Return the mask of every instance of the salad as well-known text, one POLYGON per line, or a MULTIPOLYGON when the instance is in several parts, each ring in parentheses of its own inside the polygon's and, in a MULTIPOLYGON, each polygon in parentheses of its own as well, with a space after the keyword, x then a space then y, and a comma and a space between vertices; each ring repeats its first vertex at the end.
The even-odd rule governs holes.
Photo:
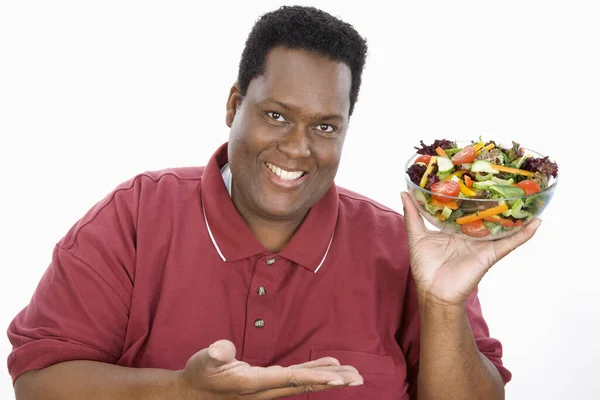
POLYGON ((558 174, 558 167, 556 163, 522 147, 519 143, 501 144, 480 139, 480 140, 461 143, 444 139, 436 140, 429 146, 422 141, 406 169, 407 179, 413 184, 410 191, 421 207, 423 215, 431 222, 444 231, 482 238, 498 238, 510 235, 541 213, 551 197, 558 174))

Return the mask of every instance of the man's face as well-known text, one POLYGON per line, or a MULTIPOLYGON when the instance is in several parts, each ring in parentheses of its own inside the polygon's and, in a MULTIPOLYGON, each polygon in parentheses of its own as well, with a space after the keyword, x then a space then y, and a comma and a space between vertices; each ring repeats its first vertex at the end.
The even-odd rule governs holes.
POLYGON ((304 51, 278 47, 268 52, 264 74, 252 80, 243 99, 235 85, 231 90, 227 106, 227 125, 231 128, 228 149, 228 155, 233 178, 233 201, 242 214, 250 213, 261 219, 291 221, 303 218, 308 210, 325 194, 333 182, 340 161, 343 144, 348 125, 350 103, 351 71, 347 65, 304 51))

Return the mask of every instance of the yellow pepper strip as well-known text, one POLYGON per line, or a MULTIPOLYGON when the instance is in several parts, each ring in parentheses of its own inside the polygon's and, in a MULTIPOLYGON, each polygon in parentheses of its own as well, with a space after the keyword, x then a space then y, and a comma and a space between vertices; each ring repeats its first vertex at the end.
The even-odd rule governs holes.
POLYGON ((462 180, 460 180, 458 181, 459 187, 460 192, 467 196, 472 197, 477 195, 477 192, 474 191, 467 187, 462 180))
POLYGON ((482 152, 484 150, 488 151, 495 147, 494 143, 491 143, 486 146, 482 148, 482 152))
POLYGON ((461 217, 456 219, 456 224, 464 224, 476 221, 477 220, 496 215, 505 211, 508 209, 508 205, 506 203, 481 211, 461 217))
POLYGON ((495 147, 494 143, 491 143, 486 146, 484 146, 482 142, 480 142, 473 146, 477 154, 481 153, 484 150, 488 151, 495 147))
POLYGON ((463 170, 459 170, 444 178, 442 180, 446 181, 447 180, 453 180, 451 179, 455 176, 459 178, 463 175, 465 171, 463 170))
POLYGON ((436 162, 437 158, 436 156, 432 156, 426 169, 421 179, 420 184, 419 186, 423 188, 426 184, 428 180, 428 175, 432 172, 434 165, 436 162))
POLYGON ((515 168, 501 165, 491 164, 491 167, 501 172, 505 172, 513 174, 517 174, 525 176, 531 177, 535 176, 535 173, 531 171, 520 169, 515 168))

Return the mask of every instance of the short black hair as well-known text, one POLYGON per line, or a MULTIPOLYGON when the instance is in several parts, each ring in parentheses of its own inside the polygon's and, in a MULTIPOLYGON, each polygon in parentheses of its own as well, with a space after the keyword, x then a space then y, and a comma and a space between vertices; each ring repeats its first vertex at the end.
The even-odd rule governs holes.
POLYGON ((352 114, 358 95, 367 54, 367 40, 360 36, 353 26, 337 18, 326 12, 313 7, 295 6, 282 6, 277 10, 264 14, 257 20, 248 37, 239 64, 237 84, 241 95, 245 96, 251 80, 264 73, 267 53, 274 47, 281 46, 293 49, 299 49, 330 58, 331 60, 344 63, 350 67, 352 78, 350 97, 350 116, 352 114))

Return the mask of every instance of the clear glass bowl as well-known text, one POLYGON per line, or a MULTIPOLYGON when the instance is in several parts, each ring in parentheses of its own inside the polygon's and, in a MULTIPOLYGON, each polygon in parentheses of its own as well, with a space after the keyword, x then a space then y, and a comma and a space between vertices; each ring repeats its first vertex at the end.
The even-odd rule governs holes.
MULTIPOLYGON (((548 183, 548 187, 537 193, 520 197, 502 198, 485 198, 467 197, 461 193, 458 197, 446 196, 427 190, 412 182, 406 171, 421 154, 415 154, 407 162, 404 169, 404 173, 408 192, 418 205, 419 212, 428 222, 441 231, 464 239, 489 241, 508 237, 520 231, 531 221, 540 216, 551 200, 557 186, 559 174, 555 178, 551 177, 548 183), (471 224, 462 224, 455 222, 462 217, 491 209, 505 204, 511 210, 519 198, 523 203, 522 210, 529 214, 525 217, 519 218, 511 217, 509 211, 504 212, 510 215, 498 214, 494 217, 489 217, 482 219, 485 229, 481 229, 481 221, 474 225, 479 225, 476 230, 471 224), (449 217, 444 216, 439 208, 432 206, 430 197, 435 194, 437 198, 453 202, 459 207, 452 211, 449 217)), ((542 155, 525 147, 526 154, 530 154, 534 157, 545 157, 542 155)), ((472 144, 469 140, 456 143, 461 147, 472 144)))

